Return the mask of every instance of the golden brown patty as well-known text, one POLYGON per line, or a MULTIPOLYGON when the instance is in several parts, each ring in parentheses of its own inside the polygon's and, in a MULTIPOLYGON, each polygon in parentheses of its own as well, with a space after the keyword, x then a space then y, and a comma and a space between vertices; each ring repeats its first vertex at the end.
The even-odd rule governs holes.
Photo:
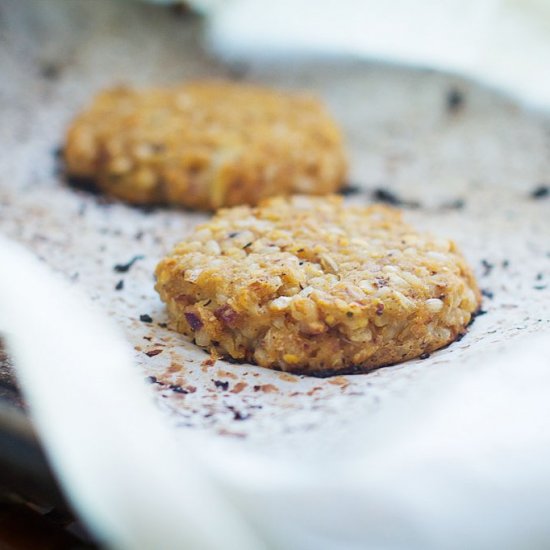
POLYGON ((335 191, 342 185, 347 170, 340 131, 319 101, 308 96, 279 92, 255 86, 217 82, 197 82, 173 88, 140 91, 124 88, 113 89, 99 94, 89 108, 74 120, 68 132, 65 150, 65 159, 68 175, 94 179, 100 188, 108 194, 136 204, 172 204, 204 209, 243 204, 255 204, 264 197, 294 193, 309 194, 325 194, 335 191))
POLYGON ((399 211, 383 206, 358 207, 346 206, 337 197, 319 198, 296 196, 289 199, 277 198, 265 201, 257 208, 243 207, 221 210, 212 220, 200 226, 157 266, 157 288, 178 331, 193 337, 197 344, 231 358, 253 362, 265 367, 318 375, 330 373, 369 369, 410 359, 445 346, 464 333, 480 303, 480 294, 470 269, 453 241, 417 232, 403 221, 399 211))

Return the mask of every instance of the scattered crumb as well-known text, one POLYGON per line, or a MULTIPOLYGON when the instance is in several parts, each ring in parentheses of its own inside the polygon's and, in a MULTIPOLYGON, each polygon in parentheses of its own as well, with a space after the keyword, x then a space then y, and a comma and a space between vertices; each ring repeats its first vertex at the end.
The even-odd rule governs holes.
POLYGON ((229 387, 229 381, 213 380, 214 385, 218 388, 222 389, 223 391, 227 391, 229 387))
POLYGON ((349 183, 343 186, 338 192, 340 195, 345 196, 351 196, 356 195, 361 193, 361 189, 359 186, 349 183))
POLYGON ((226 371, 220 369, 220 370, 217 371, 217 376, 220 377, 224 377, 233 379, 237 379, 237 376, 233 373, 226 371))
POLYGON ((388 190, 384 188, 377 188, 372 191, 371 197, 374 201, 400 207, 415 209, 421 206, 418 201, 410 200, 405 200, 400 197, 394 192, 388 190))
POLYGON ((218 431, 218 435, 234 437, 241 438, 245 438, 246 434, 240 432, 236 432, 230 431, 224 428, 223 428, 218 431))
POLYGON ((246 382, 237 382, 233 388, 232 387, 231 393, 237 394, 244 390, 248 385, 246 382))
POLYGON ((279 392, 278 388, 272 384, 265 384, 261 385, 255 385, 254 387, 254 391, 261 391, 265 393, 274 393, 279 392))
POLYGON ((167 372, 172 373, 178 372, 182 370, 182 366, 180 364, 173 362, 172 362, 170 366, 167 370, 167 372))
POLYGON ((456 114, 464 107, 465 103, 465 95, 461 90, 456 87, 451 87, 448 91, 445 99, 447 111, 452 114, 456 114))
POLYGON ((298 382, 299 378, 294 375, 287 373, 280 373, 279 376, 280 379, 284 381, 291 382, 293 383, 298 382))
POLYGON ((540 185, 533 189, 530 194, 530 197, 536 200, 539 199, 545 198, 550 196, 550 186, 548 185, 540 185))
POLYGON ((494 297, 494 292, 488 289, 481 289, 481 292, 483 296, 489 299, 493 299, 494 297))
POLYGON ((330 379, 329 382, 330 384, 342 386, 344 387, 349 385, 349 380, 341 376, 337 376, 330 379))
POLYGON ((442 203, 440 207, 443 210, 461 210, 465 207, 466 203, 464 199, 459 198, 454 200, 442 203))
POLYGON ((116 264, 113 268, 115 272, 120 273, 124 273, 128 272, 135 263, 139 260, 144 259, 144 255, 136 255, 128 262, 124 264, 116 264))

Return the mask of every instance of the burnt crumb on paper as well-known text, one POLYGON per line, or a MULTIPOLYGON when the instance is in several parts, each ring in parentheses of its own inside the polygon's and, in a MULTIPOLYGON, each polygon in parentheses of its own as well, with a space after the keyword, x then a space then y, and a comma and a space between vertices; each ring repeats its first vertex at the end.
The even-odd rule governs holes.
POLYGON ((249 67, 246 63, 240 62, 234 62, 229 66, 228 71, 228 75, 232 80, 239 81, 245 79, 249 71, 249 67))
POLYGON ((481 295, 489 299, 493 299, 494 297, 494 292, 488 289, 481 289, 481 295))
POLYGON ((476 318, 477 317, 482 316, 488 313, 487 310, 481 309, 480 309, 474 314, 473 314, 472 318, 476 318))
POLYGON ((161 204, 130 204, 129 206, 139 212, 145 215, 149 215, 157 211, 161 204))
POLYGON ((550 197, 550 186, 548 185, 540 185, 531 191, 530 196, 531 198, 536 200, 544 198, 550 197))
POLYGON ((213 380, 214 386, 223 390, 223 391, 227 391, 229 387, 229 381, 213 380))
POLYGON ((170 13, 177 18, 185 19, 195 14, 191 6, 186 2, 183 1, 172 4, 174 5, 169 6, 170 13))
POLYGON ((440 205, 440 209, 445 210, 460 210, 464 209, 466 205, 466 201, 462 198, 458 198, 447 202, 445 202, 440 205))
POLYGON ((245 433, 233 432, 229 430, 222 428, 216 433, 221 436, 228 436, 237 438, 242 439, 246 438, 247 436, 245 433))
POLYGON ((481 263, 483 270, 482 277, 486 277, 490 275, 495 265, 491 263, 487 260, 482 258, 481 263))
POLYGON ((94 179, 88 177, 69 175, 65 173, 62 158, 60 158, 58 162, 59 163, 56 169, 56 174, 64 179, 68 186, 76 190, 81 191, 96 196, 98 201, 108 204, 113 200, 103 195, 102 195, 94 179))
POLYGON ((148 323, 152 323, 153 321, 152 317, 150 315, 146 314, 141 314, 139 318, 141 322, 148 323))
POLYGON ((115 286, 115 290, 119 291, 123 289, 124 287, 124 280, 120 279, 115 286))
POLYGON ((248 413, 242 412, 235 408, 235 407, 231 405, 226 405, 227 409, 233 414, 233 420, 240 421, 242 421, 250 418, 252 416, 248 413))
POLYGON ((124 273, 128 272, 135 263, 140 260, 144 259, 144 255, 136 255, 128 262, 124 264, 116 264, 113 268, 115 272, 120 273, 124 273))
POLYGON ((261 391, 265 393, 275 393, 279 391, 277 387, 275 385, 271 384, 263 384, 261 385, 255 385, 252 389, 256 392, 261 391))
POLYGON ((147 376, 146 379, 149 383, 154 384, 162 385, 163 384, 159 381, 158 380, 156 376, 147 376))
POLYGON ((356 195, 361 193, 361 189, 359 186, 352 183, 346 183, 344 186, 339 189, 338 194, 339 194, 343 196, 351 196, 356 195))
POLYGON ((178 384, 170 384, 169 387, 169 389, 173 391, 175 393, 183 394, 187 394, 190 392, 189 391, 178 384))
POLYGON ((64 155, 64 149, 62 146, 58 146, 53 149, 53 156, 56 163, 61 163, 64 155))
POLYGON ((62 69, 60 65, 54 62, 44 62, 40 67, 39 71, 42 78, 46 80, 53 81, 57 80, 61 77, 62 69))
POLYGON ((400 197, 394 192, 383 188, 376 188, 372 191, 371 196, 374 201, 395 206, 406 208, 416 209, 421 207, 420 202, 412 200, 407 200, 400 197))
POLYGON ((455 114, 462 110, 465 105, 465 95, 463 91, 456 87, 452 87, 447 91, 445 99, 446 108, 449 113, 455 114))

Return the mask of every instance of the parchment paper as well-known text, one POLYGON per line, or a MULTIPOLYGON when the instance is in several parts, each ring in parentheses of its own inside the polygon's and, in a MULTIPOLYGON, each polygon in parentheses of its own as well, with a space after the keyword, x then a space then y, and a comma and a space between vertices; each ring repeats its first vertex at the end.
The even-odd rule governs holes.
POLYGON ((89 296, 121 327, 135 351, 135 372, 149 387, 176 436, 186 430, 197 430, 234 445, 253 456, 314 463, 335 461, 369 445, 367 440, 358 441, 354 427, 358 421, 367 425, 397 399, 436 394, 443 379, 477 372, 501 357, 503 344, 519 349, 529 334, 550 334, 550 198, 547 191, 550 171, 550 121, 546 115, 520 108, 497 94, 452 75, 343 60, 291 60, 285 63, 222 66, 200 48, 200 20, 150 6, 79 0, 28 3, 6 0, 0 6, 0 232, 24 245, 89 296), (412 361, 368 374, 322 379, 292 376, 255 367, 211 360, 207 354, 171 330, 163 306, 154 290, 153 270, 160 257, 207 215, 181 210, 142 210, 69 187, 60 173, 58 153, 68 121, 102 88, 120 83, 143 85, 175 83, 198 77, 229 77, 291 89, 307 89, 323 98, 345 130, 351 163, 349 202, 366 204, 380 197, 380 190, 390 191, 404 206, 407 219, 417 226, 456 239, 475 270, 485 295, 482 312, 463 339, 423 360, 412 361))

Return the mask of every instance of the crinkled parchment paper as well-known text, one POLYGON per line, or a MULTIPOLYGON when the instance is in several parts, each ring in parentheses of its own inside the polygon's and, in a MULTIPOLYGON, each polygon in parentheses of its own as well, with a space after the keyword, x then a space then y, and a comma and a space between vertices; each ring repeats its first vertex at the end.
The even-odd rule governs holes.
POLYGON ((389 395, 411 395, 422 381, 438 380, 442 374, 484 367, 474 359, 479 355, 485 363, 498 356, 503 342, 513 341, 520 347, 526 334, 550 332, 550 198, 536 187, 550 183, 550 119, 540 113, 523 110, 491 91, 447 75, 347 61, 294 61, 251 66, 222 66, 199 48, 200 21, 150 6, 79 0, 34 3, 32 11, 22 2, 6 0, 0 6, 0 232, 20 242, 80 288, 120 325, 134 348, 136 376, 141 376, 176 430, 194 429, 234 440, 245 449, 271 455, 313 457, 321 451, 326 458, 352 452, 355 444, 351 422, 360 418, 366 423, 383 408, 389 395), (117 203, 68 186, 60 175, 56 151, 63 143, 66 124, 100 89, 119 83, 141 85, 174 83, 197 77, 230 77, 291 89, 305 89, 321 96, 345 129, 351 162, 349 201, 367 205, 384 188, 405 201, 405 218, 417 226, 456 239, 473 267, 485 294, 482 312, 463 339, 429 357, 366 374, 322 379, 294 376, 245 365, 215 361, 182 336, 171 331, 163 306, 154 290, 153 271, 158 260, 207 215, 181 210, 144 210, 117 203))

